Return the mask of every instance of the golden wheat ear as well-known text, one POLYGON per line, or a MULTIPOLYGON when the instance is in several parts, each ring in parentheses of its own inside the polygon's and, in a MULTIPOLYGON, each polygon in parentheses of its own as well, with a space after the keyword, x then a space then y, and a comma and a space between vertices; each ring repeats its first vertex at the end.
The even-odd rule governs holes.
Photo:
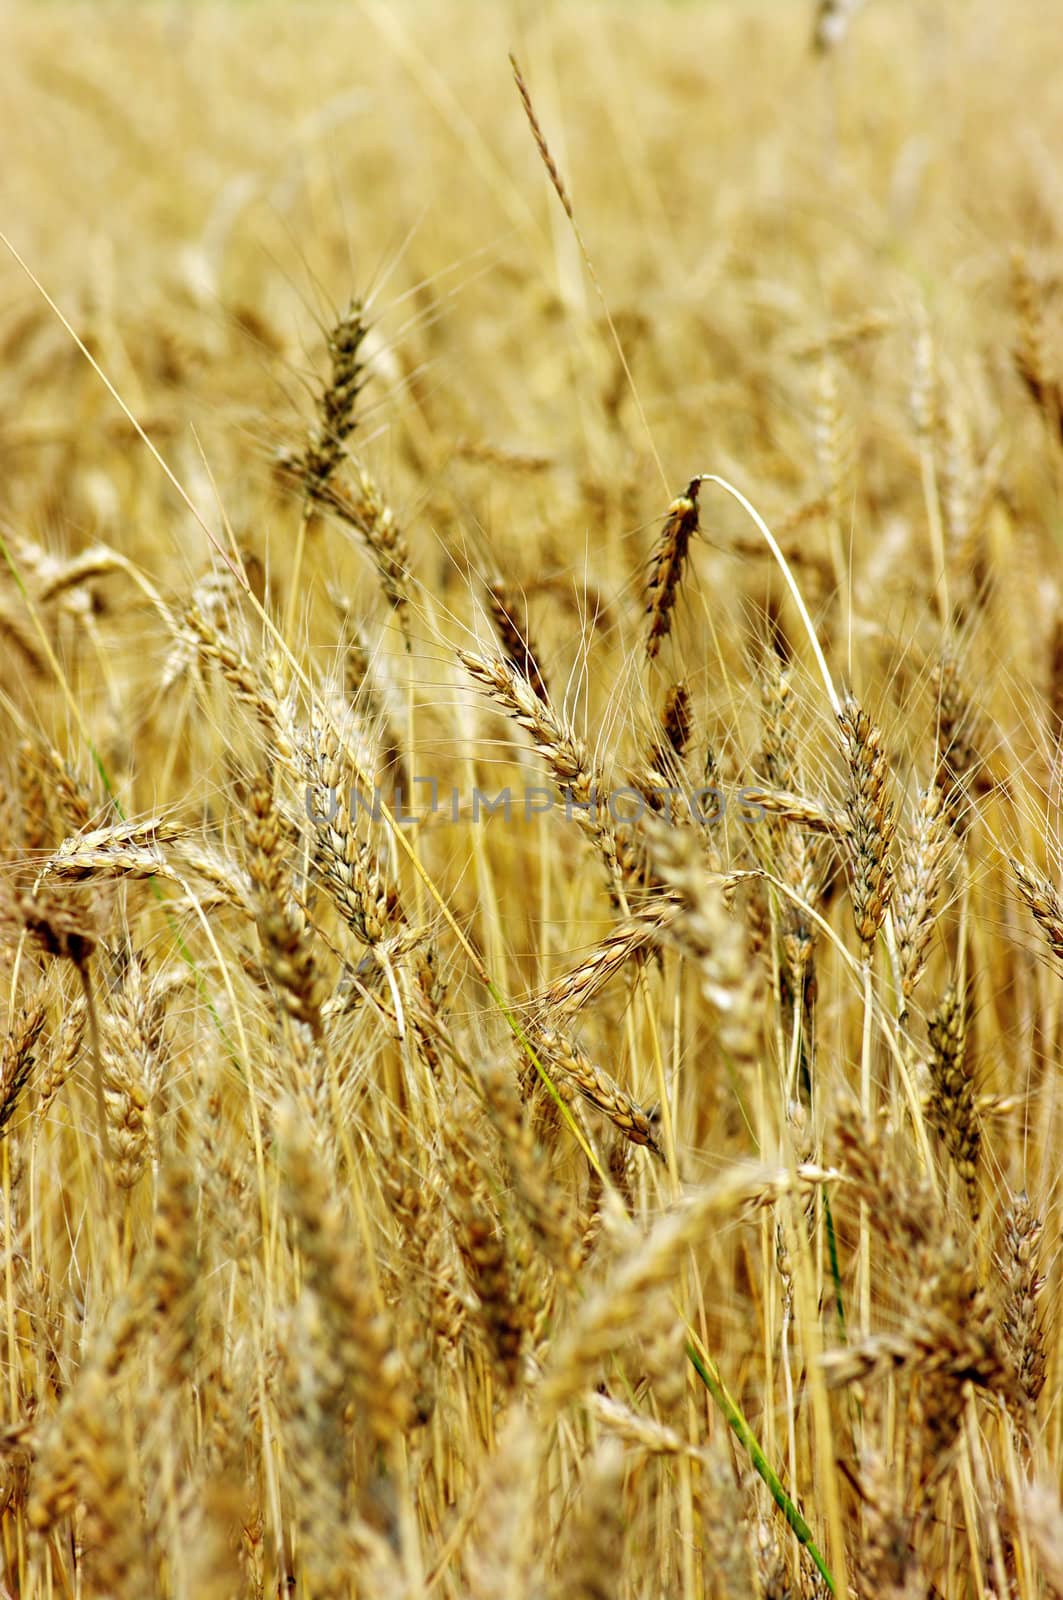
POLYGON ((658 653, 661 641, 671 632, 673 611, 688 556, 690 541, 698 527, 698 498, 700 478, 691 480, 685 493, 675 499, 669 507, 661 534, 651 560, 651 569, 646 592, 645 611, 650 620, 645 650, 649 659, 654 659, 658 653))

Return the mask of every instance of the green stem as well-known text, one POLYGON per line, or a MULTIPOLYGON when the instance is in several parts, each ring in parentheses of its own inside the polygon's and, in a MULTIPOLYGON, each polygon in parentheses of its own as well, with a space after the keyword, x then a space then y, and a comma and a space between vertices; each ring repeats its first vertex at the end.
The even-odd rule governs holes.
POLYGON ((693 1344, 686 1345, 688 1358, 740 1441, 755 1469, 761 1477, 799 1542, 807 1551, 832 1595, 837 1593, 834 1580, 814 1542, 812 1532, 771 1466, 744 1416, 710 1359, 703 1359, 693 1344))
POLYGON ((842 1343, 847 1341, 846 1325, 836 1236, 828 1193, 825 1188, 823 1192, 824 1213, 831 1273, 835 1291, 835 1304, 842 1343))

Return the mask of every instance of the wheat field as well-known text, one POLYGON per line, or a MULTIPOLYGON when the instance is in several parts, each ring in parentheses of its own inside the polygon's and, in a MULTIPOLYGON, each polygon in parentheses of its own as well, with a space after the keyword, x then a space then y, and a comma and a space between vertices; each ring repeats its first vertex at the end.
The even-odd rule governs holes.
POLYGON ((1063 109, 1058 21, 1044 1, 630 0, 126 4, 11 1, 3 6, 0 298, 0 1596, 181 1600, 720 1600, 847 1595, 869 1600, 1063 1597, 1060 1173, 1063 1166, 1063 109))

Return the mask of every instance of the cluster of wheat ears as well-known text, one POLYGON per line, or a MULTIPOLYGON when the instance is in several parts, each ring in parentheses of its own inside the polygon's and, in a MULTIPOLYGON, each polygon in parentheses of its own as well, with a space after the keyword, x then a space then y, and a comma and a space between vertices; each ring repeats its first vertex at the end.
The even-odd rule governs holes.
POLYGON ((0 89, 40 142, 4 175, 0 285, 0 952, 0 1595, 14 1597, 582 1600, 1063 1596, 1060 1265, 1063 677, 1063 440, 1058 105, 1051 111, 1053 31, 1039 5, 895 5, 821 6, 815 54, 806 5, 415 5, 13 9, 0 89))

